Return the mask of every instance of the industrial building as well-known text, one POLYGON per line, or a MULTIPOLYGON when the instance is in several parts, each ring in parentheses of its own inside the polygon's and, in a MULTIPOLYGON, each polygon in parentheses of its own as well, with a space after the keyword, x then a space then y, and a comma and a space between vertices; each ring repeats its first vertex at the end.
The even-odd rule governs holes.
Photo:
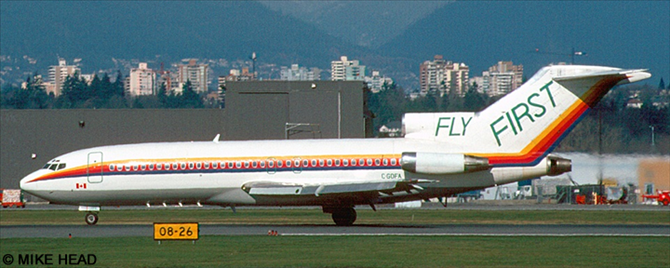
POLYGON ((226 109, 103 109, 0 110, 0 188, 15 189, 22 177, 42 167, 46 162, 59 155, 80 149, 104 145, 149 142, 194 141, 208 141, 220 133, 222 140, 325 138, 363 138, 372 131, 367 126, 371 126, 370 116, 366 116, 365 97, 366 88, 363 81, 255 81, 251 82, 230 82, 227 86, 226 99, 226 109))

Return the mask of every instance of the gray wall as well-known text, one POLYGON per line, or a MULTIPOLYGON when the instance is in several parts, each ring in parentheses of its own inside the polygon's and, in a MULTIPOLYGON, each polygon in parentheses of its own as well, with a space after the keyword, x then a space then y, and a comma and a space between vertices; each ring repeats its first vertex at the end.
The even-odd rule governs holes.
MULTIPOLYGON (((317 81, 317 90, 311 88, 312 82, 291 82, 270 81, 230 83, 227 92, 227 109, 150 109, 76 110, 0 110, 0 188, 18 188, 18 182, 24 176, 37 169, 56 156, 79 149, 103 145, 148 142, 173 141, 211 141, 217 134, 221 134, 221 140, 285 139, 285 122, 320 124, 321 135, 315 138, 337 138, 337 97, 339 91, 341 103, 341 138, 365 138, 365 127, 363 115, 363 91, 361 82, 341 82, 317 81), (33 153, 37 154, 37 159, 30 159, 33 153), (80 127, 79 121, 84 121, 84 127, 80 127)), ((302 133, 289 138, 312 138, 311 133, 302 133)))
MULTIPOLYGON (((226 93, 226 106, 231 126, 237 126, 229 129, 228 135, 229 139, 273 139, 277 137, 284 137, 284 131, 285 123, 303 123, 318 124, 323 138, 338 138, 338 114, 340 119, 339 130, 340 138, 365 138, 364 97, 364 82, 340 81, 254 81, 252 82, 228 82, 226 93), (317 88, 312 88, 313 83, 317 88)), ((312 134, 302 133, 290 138, 311 138, 312 134)))

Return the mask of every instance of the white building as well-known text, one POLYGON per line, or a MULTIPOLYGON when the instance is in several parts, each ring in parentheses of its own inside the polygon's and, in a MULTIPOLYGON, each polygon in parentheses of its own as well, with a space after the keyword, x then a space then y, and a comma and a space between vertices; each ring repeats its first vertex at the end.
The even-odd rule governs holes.
POLYGON ((482 88, 484 92, 490 96, 504 95, 512 91, 522 85, 523 81, 523 65, 515 65, 510 61, 506 62, 504 61, 500 61, 495 65, 491 66, 488 71, 484 71, 482 76, 483 78, 482 88))
POLYGON ((435 55, 433 61, 426 61, 420 65, 420 93, 425 94, 429 92, 439 92, 441 96, 450 92, 463 96, 468 89, 469 73, 469 67, 463 63, 457 63, 444 60, 442 55, 435 55))
POLYGON ((315 67, 308 69, 305 67, 301 67, 297 64, 292 64, 290 68, 286 66, 280 66, 280 80, 287 81, 311 81, 320 80, 320 74, 321 70, 315 67))
POLYGON ((178 75, 179 91, 183 90, 183 85, 188 81, 190 81, 193 90, 199 93, 208 91, 208 64, 197 64, 197 59, 190 59, 188 64, 179 64, 178 69, 178 75))
POLYGON ((154 70, 147 68, 147 63, 140 62, 138 68, 132 68, 130 72, 129 81, 129 90, 130 96, 151 95, 156 95, 156 73, 154 70))
POLYGON ((357 60, 348 60, 347 56, 341 56, 340 61, 331 61, 331 81, 364 81, 366 65, 360 65, 360 62, 357 60))
POLYGON ((73 76, 76 74, 80 74, 81 70, 77 66, 73 65, 67 65, 65 59, 59 59, 59 64, 56 66, 50 66, 49 73, 49 84, 45 87, 47 90, 47 94, 51 93, 53 92, 55 96, 59 96, 62 92, 63 84, 68 76, 73 76))
POLYGON ((380 75, 379 71, 372 71, 372 76, 366 76, 364 79, 365 83, 367 83, 368 87, 371 91, 372 93, 376 93, 382 90, 384 85, 385 84, 389 85, 393 84, 393 80, 391 78, 383 76, 380 75))

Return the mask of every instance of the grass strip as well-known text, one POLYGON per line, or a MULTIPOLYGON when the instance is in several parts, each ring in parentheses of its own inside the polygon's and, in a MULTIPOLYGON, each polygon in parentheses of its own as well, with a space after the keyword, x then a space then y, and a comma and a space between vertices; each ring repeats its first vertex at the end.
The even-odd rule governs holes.
POLYGON ((341 237, 204 236, 194 244, 189 241, 166 241, 159 245, 150 238, 138 237, 108 238, 38 238, 2 239, 2 255, 10 254, 17 260, 19 254, 52 254, 57 267, 59 254, 94 254, 97 262, 91 267, 466 267, 670 267, 670 239, 666 237, 457 237, 431 236, 426 237, 394 236, 367 237, 361 236, 341 237))

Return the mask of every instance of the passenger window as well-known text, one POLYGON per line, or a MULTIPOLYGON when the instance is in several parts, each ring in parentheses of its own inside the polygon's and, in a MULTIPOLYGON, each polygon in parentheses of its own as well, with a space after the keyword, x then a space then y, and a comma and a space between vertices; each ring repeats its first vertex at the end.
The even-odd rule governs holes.
POLYGON ((332 166, 332 162, 333 163, 331 159, 328 159, 327 162, 327 166, 332 166))
POLYGON ((351 166, 356 166, 357 162, 354 158, 352 161, 351 159, 351 166))
POLYGON ((340 166, 340 159, 336 159, 335 162, 335 166, 340 166))
POLYGON ((145 170, 146 168, 146 164, 143 164, 140 166, 141 170, 145 170))
POLYGON ((149 164, 149 170, 153 170, 154 168, 154 164, 149 164))
POLYGON ((386 166, 388 165, 388 159, 384 159, 383 161, 383 165, 386 166))
POLYGON ((364 159, 359 159, 359 161, 358 165, 360 166, 364 166, 364 159))
POLYGON ((156 164, 156 168, 157 170, 161 170, 162 169, 162 165, 163 164, 160 163, 156 164))
POLYGON ((293 166, 292 165, 292 161, 288 160, 286 162, 286 166, 289 167, 293 166))
POLYGON ((112 164, 109 165, 109 170, 112 171, 116 170, 115 169, 115 166, 112 164))
POLYGON ((307 160, 303 160, 303 167, 307 167, 309 165, 309 161, 307 160))
POLYGON ((324 166, 324 161, 325 160, 321 159, 319 161, 319 166, 324 166))
POLYGON ((349 160, 348 159, 344 159, 343 162, 343 166, 348 166, 349 164, 349 160))
POLYGON ((378 166, 380 165, 380 160, 379 159, 375 159, 375 165, 378 166))
POLYGON ((244 166, 245 168, 249 168, 250 166, 250 162, 248 161, 244 161, 244 166))
POLYGON ((210 166, 209 162, 205 162, 204 165, 204 169, 209 169, 209 164, 210 166))

